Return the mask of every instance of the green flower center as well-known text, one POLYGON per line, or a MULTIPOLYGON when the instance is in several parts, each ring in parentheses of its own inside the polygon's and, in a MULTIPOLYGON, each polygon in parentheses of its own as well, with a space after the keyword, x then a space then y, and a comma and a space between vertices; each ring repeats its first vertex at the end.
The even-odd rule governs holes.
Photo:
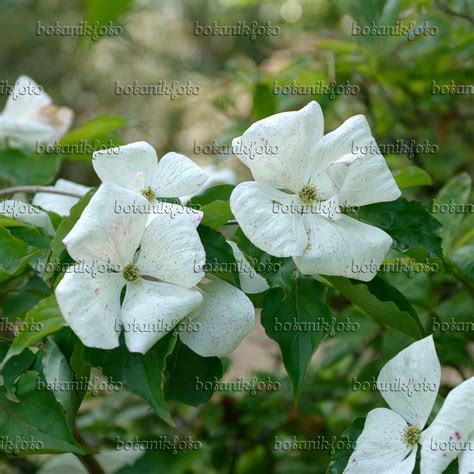
POLYGON ((310 184, 307 184, 302 187, 298 193, 298 196, 300 200, 303 204, 312 204, 316 201, 318 196, 317 189, 314 185, 310 184))
POLYGON ((149 202, 153 202, 156 198, 156 194, 152 188, 150 187, 152 186, 148 186, 148 187, 141 191, 141 193, 149 202))
POLYGON ((412 446, 416 445, 420 437, 421 432, 419 428, 418 427, 413 425, 408 425, 405 429, 402 435, 402 441, 408 446, 412 446))
POLYGON ((140 277, 140 271, 138 267, 138 266, 131 262, 125 266, 122 273, 126 281, 131 282, 136 282, 140 277))

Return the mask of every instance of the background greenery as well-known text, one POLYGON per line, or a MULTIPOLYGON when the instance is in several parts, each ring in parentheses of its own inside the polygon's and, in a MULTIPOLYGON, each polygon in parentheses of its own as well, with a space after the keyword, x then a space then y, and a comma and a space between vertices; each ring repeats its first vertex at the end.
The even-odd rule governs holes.
MULTIPOLYGON (((474 202, 471 189, 473 120, 472 95, 431 95, 431 82, 469 84, 473 76, 473 3, 461 0, 446 2, 390 0, 296 0, 278 1, 242 0, 82 0, 0 0, 1 79, 13 83, 20 74, 30 75, 59 103, 75 110, 74 130, 63 139, 64 143, 85 139, 126 143, 145 139, 156 148, 159 156, 172 149, 188 155, 200 164, 234 168, 241 180, 251 176, 232 156, 194 155, 193 144, 228 143, 257 119, 282 111, 300 108, 313 99, 322 104, 327 132, 355 113, 365 113, 378 143, 392 143, 399 139, 437 144, 437 154, 385 155, 406 199, 420 201, 424 206, 399 203, 399 209, 367 206, 360 217, 374 223, 395 237, 396 249, 387 257, 410 256, 421 261, 428 257, 439 263, 441 271, 430 274, 383 273, 370 285, 355 285, 341 279, 326 279, 327 303, 336 319, 348 317, 362 325, 360 332, 329 335, 314 356, 304 383, 297 381, 298 401, 295 405, 294 387, 283 369, 256 375, 280 381, 283 387, 276 392, 215 394, 207 405, 188 406, 191 387, 168 385, 169 411, 177 427, 171 428, 152 412, 162 409, 161 403, 129 381, 139 366, 162 372, 152 354, 143 360, 129 360, 119 369, 94 351, 80 349, 67 353, 76 342, 66 327, 39 346, 53 358, 59 349, 77 374, 82 370, 78 361, 97 367, 132 390, 95 396, 80 394, 72 403, 80 407, 75 422, 77 440, 102 452, 114 447, 114 439, 155 439, 161 435, 191 437, 205 445, 199 450, 174 454, 158 450, 146 452, 135 464, 114 470, 113 461, 103 461, 110 472, 191 473, 340 473, 348 454, 323 450, 274 451, 274 440, 337 438, 358 418, 385 402, 377 392, 352 391, 352 379, 370 380, 389 359, 424 333, 433 333, 443 369, 441 396, 473 373, 473 331, 433 331, 433 321, 474 322, 474 216, 459 214, 429 215, 433 202, 474 202), (35 36, 36 24, 75 24, 83 20, 123 24, 123 35, 92 42, 87 38, 35 36), (193 23, 211 24, 215 19, 219 25, 232 25, 244 20, 280 26, 279 36, 262 38, 193 36, 193 23), (439 34, 408 41, 405 37, 351 36, 352 20, 361 25, 392 24, 396 21, 437 24, 439 34), (130 85, 136 80, 141 84, 189 81, 202 87, 199 95, 179 98, 114 95, 115 81, 130 85), (320 80, 359 85, 358 95, 322 96, 273 95, 272 83, 310 85, 320 80), (392 303, 385 301, 386 284, 399 290, 392 303), (413 329, 410 318, 420 321, 421 329, 413 329)), ((88 185, 99 184, 87 156, 28 156, 10 151, 0 153, 0 181, 5 185, 51 183, 57 175, 88 185)), ((61 323, 46 318, 55 307, 46 300, 52 290, 40 279, 18 269, 0 282, 0 314, 7 319, 23 318, 30 309, 60 329, 61 323)), ((40 356, 25 348, 38 341, 15 341, 16 355, 4 376, 0 420, 4 424, 7 408, 14 410, 11 394, 28 401, 32 378, 40 356)), ((71 455, 1 454, 0 472, 75 472, 71 455)), ((43 392, 44 401, 25 404, 26 416, 38 421, 52 394, 43 392)), ((273 302, 295 290, 288 281, 271 284, 273 302)), ((220 373, 220 362, 212 369, 194 360, 196 371, 204 377, 220 373)), ((193 362, 193 356, 173 349, 174 367, 193 362)), ((250 255, 262 256, 230 228, 227 232, 250 255)), ((45 254, 51 242, 40 244, 35 234, 34 251, 45 254)), ((29 232, 16 229, 15 237, 31 245, 29 232)), ((73 438, 58 452, 79 451, 73 438)), ((308 291, 316 295, 324 285, 313 281, 308 291)), ((4 334, 2 356, 9 350, 11 340, 4 334)), ((209 242, 218 237, 203 229, 209 242)), ((357 434, 361 422, 356 422, 350 435, 357 434)), ((225 370, 232 361, 223 360, 225 370)))

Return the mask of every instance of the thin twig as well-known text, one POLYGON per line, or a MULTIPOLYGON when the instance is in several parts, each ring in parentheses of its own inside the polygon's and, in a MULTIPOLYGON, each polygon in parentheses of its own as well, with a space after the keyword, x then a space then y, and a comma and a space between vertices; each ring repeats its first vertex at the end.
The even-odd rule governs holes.
POLYGON ((436 0, 436 4, 440 10, 441 10, 445 13, 452 16, 456 16, 467 20, 471 22, 472 23, 474 23, 474 16, 471 15, 467 13, 457 12, 453 10, 447 5, 439 0, 436 0))
MULTIPOLYGON (((101 466, 92 454, 88 454, 84 455, 80 455, 79 457, 84 466, 85 466, 90 474, 105 474, 105 472, 101 466)), ((74 429, 74 436, 79 443, 85 446, 88 446, 85 440, 80 432, 76 429, 74 429)))
POLYGON ((81 194, 57 189, 57 188, 45 186, 17 186, 8 188, 0 189, 0 195, 8 195, 13 194, 17 192, 24 192, 37 193, 41 192, 62 195, 80 198, 84 196, 81 194))

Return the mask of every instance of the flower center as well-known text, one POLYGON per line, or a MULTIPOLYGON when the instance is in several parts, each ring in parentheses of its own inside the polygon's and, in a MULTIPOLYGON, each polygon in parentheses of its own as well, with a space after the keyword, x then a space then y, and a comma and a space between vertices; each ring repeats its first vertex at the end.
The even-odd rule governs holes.
POLYGON ((148 186, 148 187, 142 190, 141 193, 149 202, 153 202, 156 198, 156 194, 152 188, 150 187, 152 186, 148 186))
POLYGON ((315 202, 316 202, 318 194, 317 189, 314 185, 310 184, 307 184, 302 187, 298 193, 298 196, 300 200, 303 204, 311 204, 315 202))
POLYGON ((60 117, 60 111, 59 107, 52 105, 47 105, 40 108, 39 112, 40 118, 50 125, 54 127, 59 127, 62 123, 60 117))
POLYGON ((402 441, 408 446, 412 446, 416 445, 420 437, 421 432, 419 428, 416 426, 412 425, 408 425, 405 429, 402 435, 402 441))
POLYGON ((124 268, 122 272, 123 273, 123 277, 129 282, 136 282, 140 277, 140 271, 138 267, 138 266, 131 262, 124 267, 124 268))

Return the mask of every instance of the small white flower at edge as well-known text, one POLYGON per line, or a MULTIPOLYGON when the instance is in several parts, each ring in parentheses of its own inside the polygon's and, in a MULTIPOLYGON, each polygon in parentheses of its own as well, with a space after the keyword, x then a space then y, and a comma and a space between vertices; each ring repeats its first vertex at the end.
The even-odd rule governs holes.
POLYGON ((54 105, 50 96, 44 92, 38 84, 27 76, 20 76, 17 80, 3 111, 0 115, 0 143, 5 142, 11 147, 17 148, 23 146, 35 148, 37 143, 50 145, 61 138, 70 127, 74 115, 71 109, 54 105))
POLYGON ((427 430, 422 432, 434 405, 440 385, 441 370, 432 335, 412 344, 393 358, 382 368, 377 381, 377 385, 383 397, 391 409, 379 408, 370 411, 367 416, 363 430, 356 443, 356 447, 349 460, 344 474, 371 474, 375 472, 383 474, 410 474, 414 469, 418 444, 422 444, 421 455, 421 474, 434 474, 441 473, 453 459, 460 455, 461 451, 432 451, 433 441, 438 442, 450 439, 467 441, 474 430, 474 377, 468 380, 451 391, 434 421, 427 430))
POLYGON ((120 330, 124 328, 126 345, 130 351, 144 353, 188 315, 197 330, 180 332, 180 339, 195 352, 203 356, 220 355, 233 351, 255 323, 254 307, 244 293, 227 283, 217 280, 195 288, 204 275, 201 270, 205 261, 205 253, 194 223, 178 214, 173 218, 168 214, 159 215, 147 225, 147 215, 138 213, 114 213, 115 204, 125 205, 134 199, 140 204, 146 204, 146 199, 128 190, 107 183, 100 186, 74 227, 64 240, 68 252, 79 264, 65 274, 55 290, 56 298, 67 323, 86 346, 107 349, 118 347, 120 330), (97 270, 93 278, 90 272, 80 271, 82 264, 95 265, 97 270), (125 297, 121 306, 120 296, 125 286, 125 297))
POLYGON ((334 131, 323 136, 323 116, 319 104, 313 101, 301 110, 276 114, 254 123, 243 135, 233 140, 234 153, 251 170, 255 181, 240 183, 233 191, 230 201, 232 211, 246 236, 258 247, 273 256, 293 258, 300 271, 305 274, 341 275, 366 281, 371 280, 392 244, 392 238, 382 230, 359 221, 341 213, 341 207, 356 206, 395 200, 401 194, 375 142, 366 119, 361 114, 350 118, 334 131), (242 152, 256 146, 273 151, 253 157, 242 152), (361 271, 369 261, 376 268, 366 272, 361 271))
MULTIPOLYGON (((186 156, 173 152, 166 153, 159 161, 153 147, 145 142, 137 142, 106 150, 97 151, 93 153, 92 163, 95 171, 103 183, 111 183, 134 192, 136 196, 143 196, 155 210, 150 215, 149 222, 158 214, 169 211, 167 205, 162 212, 163 206, 156 201, 157 198, 177 198, 197 192, 201 189, 209 177, 207 173, 186 156)), ((191 215, 197 226, 202 218, 202 212, 196 211, 191 215)))

